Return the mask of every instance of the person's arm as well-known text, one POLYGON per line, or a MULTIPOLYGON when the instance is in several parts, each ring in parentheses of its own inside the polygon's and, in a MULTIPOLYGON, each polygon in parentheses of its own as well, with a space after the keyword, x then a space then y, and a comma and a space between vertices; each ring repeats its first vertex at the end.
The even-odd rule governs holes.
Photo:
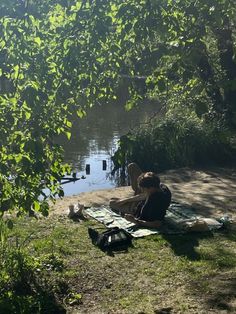
POLYGON ((130 197, 122 199, 117 200, 116 203, 121 205, 129 202, 140 201, 145 200, 146 197, 145 194, 141 194, 137 195, 130 197))
POLYGON ((162 224, 163 223, 159 220, 153 221, 145 221, 137 219, 136 221, 138 222, 136 223, 139 227, 140 226, 151 228, 159 228, 162 224))
POLYGON ((137 218, 136 219, 133 215, 127 214, 126 213, 125 217, 127 220, 134 223, 138 226, 146 227, 151 228, 159 228, 162 224, 163 223, 159 220, 153 221, 147 221, 141 220, 137 218))

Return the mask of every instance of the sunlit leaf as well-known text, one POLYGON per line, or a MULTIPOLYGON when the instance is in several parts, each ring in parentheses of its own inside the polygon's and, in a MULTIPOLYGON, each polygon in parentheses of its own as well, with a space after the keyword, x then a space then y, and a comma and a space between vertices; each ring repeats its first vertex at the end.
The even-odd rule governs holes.
POLYGON ((38 44, 40 47, 41 45, 41 38, 39 37, 35 37, 34 40, 34 42, 38 44))

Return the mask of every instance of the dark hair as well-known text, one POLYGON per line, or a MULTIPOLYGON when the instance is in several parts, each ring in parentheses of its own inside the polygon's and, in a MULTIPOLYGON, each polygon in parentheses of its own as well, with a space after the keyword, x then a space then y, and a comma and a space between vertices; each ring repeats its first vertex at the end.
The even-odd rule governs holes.
POLYGON ((160 179, 158 175, 153 172, 148 172, 141 174, 138 178, 138 184, 140 188, 152 188, 150 187, 158 188, 160 185, 160 179))

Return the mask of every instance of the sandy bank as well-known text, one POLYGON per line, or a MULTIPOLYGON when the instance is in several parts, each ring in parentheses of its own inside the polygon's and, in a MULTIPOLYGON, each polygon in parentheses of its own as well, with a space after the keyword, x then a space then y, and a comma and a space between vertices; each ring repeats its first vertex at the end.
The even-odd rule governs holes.
MULTIPOLYGON (((207 216, 221 216, 226 213, 228 213, 235 217, 236 211, 236 169, 221 168, 217 168, 205 170, 194 170, 187 168, 183 168, 175 170, 170 170, 160 174, 161 181, 169 186, 172 192, 172 198, 173 200, 195 207, 196 211, 207 216)), ((108 205, 110 198, 115 197, 123 198, 133 195, 132 187, 120 187, 116 188, 103 190, 98 190, 67 197, 57 200, 55 204, 51 206, 52 208, 52 214, 66 214, 70 203, 74 204, 80 202, 87 206, 91 206, 108 205)))

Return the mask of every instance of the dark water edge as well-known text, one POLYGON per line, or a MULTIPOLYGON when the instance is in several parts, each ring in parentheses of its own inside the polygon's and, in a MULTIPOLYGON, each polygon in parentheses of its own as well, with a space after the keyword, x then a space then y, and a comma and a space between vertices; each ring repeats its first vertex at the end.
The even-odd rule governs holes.
POLYGON ((64 156, 65 162, 69 163, 77 174, 77 177, 85 176, 85 179, 81 179, 73 183, 63 185, 64 191, 66 196, 78 194, 82 192, 87 192, 93 190, 106 189, 125 184, 118 174, 112 176, 111 171, 113 167, 111 157, 115 152, 119 138, 131 129, 136 127, 141 123, 145 123, 159 108, 159 104, 152 102, 144 102, 130 111, 126 111, 123 105, 119 104, 104 104, 100 106, 94 106, 87 111, 87 116, 81 119, 74 116, 71 138, 69 142, 65 137, 61 137, 59 142, 63 147, 65 152, 64 156), (89 167, 90 173, 85 174, 89 167), (103 168, 106 163, 106 169, 103 168))

